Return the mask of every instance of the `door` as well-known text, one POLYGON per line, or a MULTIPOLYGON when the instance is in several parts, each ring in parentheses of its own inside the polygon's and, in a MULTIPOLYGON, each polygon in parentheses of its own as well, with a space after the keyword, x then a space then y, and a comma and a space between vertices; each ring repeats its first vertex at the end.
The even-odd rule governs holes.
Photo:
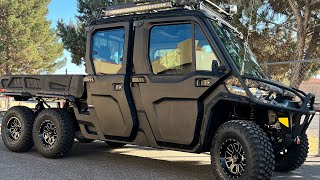
POLYGON ((129 52, 127 51, 130 37, 130 22, 114 24, 111 26, 105 25, 99 26, 91 33, 90 57, 94 75, 86 77, 87 80, 86 85, 88 93, 88 104, 94 107, 98 119, 104 134, 107 139, 132 139, 132 137, 137 132, 133 131, 137 128, 137 121, 134 117, 135 109, 132 103, 132 98, 130 88, 130 80, 128 76, 127 69, 129 69, 130 63, 128 63, 129 52))
MULTIPOLYGON (((147 32, 147 45, 141 45, 148 49, 147 57, 143 58, 150 65, 145 75, 142 69, 136 68, 137 74, 136 76, 145 79, 145 83, 139 83, 143 105, 155 137, 159 145, 167 146, 168 144, 183 145, 190 145, 196 143, 196 138, 199 134, 202 118, 202 102, 206 92, 220 77, 214 76, 211 69, 212 61, 217 61, 220 66, 221 62, 217 58, 204 32, 196 22, 192 21, 186 21, 184 17, 183 19, 176 19, 175 22, 168 22, 166 18, 157 22, 144 22, 143 32, 147 32)), ((134 63, 137 64, 142 57, 135 56, 134 63)))

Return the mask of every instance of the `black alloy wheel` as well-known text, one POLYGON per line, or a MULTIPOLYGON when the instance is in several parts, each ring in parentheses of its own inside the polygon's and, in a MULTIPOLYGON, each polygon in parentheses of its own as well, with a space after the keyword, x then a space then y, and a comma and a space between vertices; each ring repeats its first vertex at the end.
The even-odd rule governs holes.
POLYGON ((21 120, 20 122, 19 118, 15 117, 11 117, 8 121, 7 123, 6 130, 8 136, 11 142, 12 140, 13 142, 19 140, 20 136, 21 138, 22 129, 21 120))
POLYGON ((231 178, 239 178, 244 173, 246 165, 246 159, 244 150, 242 146, 237 140, 233 139, 227 139, 222 145, 220 151, 220 159, 221 165, 226 174, 231 178))
POLYGON ((39 136, 39 137, 44 145, 48 147, 53 146, 56 141, 57 137, 57 130, 54 124, 51 120, 46 120, 40 125, 39 136))

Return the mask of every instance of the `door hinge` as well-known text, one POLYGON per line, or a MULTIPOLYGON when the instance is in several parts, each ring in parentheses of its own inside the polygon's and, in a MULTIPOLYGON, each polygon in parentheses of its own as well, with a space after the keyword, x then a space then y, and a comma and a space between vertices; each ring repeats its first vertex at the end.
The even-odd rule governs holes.
POLYGON ((133 26, 135 27, 139 27, 143 25, 144 21, 134 21, 133 26))
POLYGON ((84 82, 95 82, 95 81, 94 77, 84 77, 84 82))

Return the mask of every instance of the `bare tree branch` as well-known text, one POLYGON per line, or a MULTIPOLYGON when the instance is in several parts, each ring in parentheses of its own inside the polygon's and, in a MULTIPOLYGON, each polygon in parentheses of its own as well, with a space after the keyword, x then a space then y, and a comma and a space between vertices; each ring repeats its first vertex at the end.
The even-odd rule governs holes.
POLYGON ((297 5, 296 1, 292 0, 288 0, 288 2, 290 6, 290 7, 292 10, 297 22, 298 26, 301 26, 302 24, 302 16, 299 9, 298 4, 297 5))
MULTIPOLYGON (((305 10, 303 18, 303 29, 307 29, 308 28, 308 24, 310 16, 310 0, 306 0, 305 3, 305 5, 304 10, 305 10)), ((306 33, 305 31, 304 35, 304 37, 306 33)))

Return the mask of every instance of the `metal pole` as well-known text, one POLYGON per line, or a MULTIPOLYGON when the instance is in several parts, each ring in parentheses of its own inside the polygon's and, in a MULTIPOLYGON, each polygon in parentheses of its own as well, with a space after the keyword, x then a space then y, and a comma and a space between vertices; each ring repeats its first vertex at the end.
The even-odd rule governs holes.
POLYGON ((318 134, 319 132, 318 139, 318 155, 320 158, 320 112, 318 112, 319 119, 318 124, 319 128, 318 126, 318 134))

